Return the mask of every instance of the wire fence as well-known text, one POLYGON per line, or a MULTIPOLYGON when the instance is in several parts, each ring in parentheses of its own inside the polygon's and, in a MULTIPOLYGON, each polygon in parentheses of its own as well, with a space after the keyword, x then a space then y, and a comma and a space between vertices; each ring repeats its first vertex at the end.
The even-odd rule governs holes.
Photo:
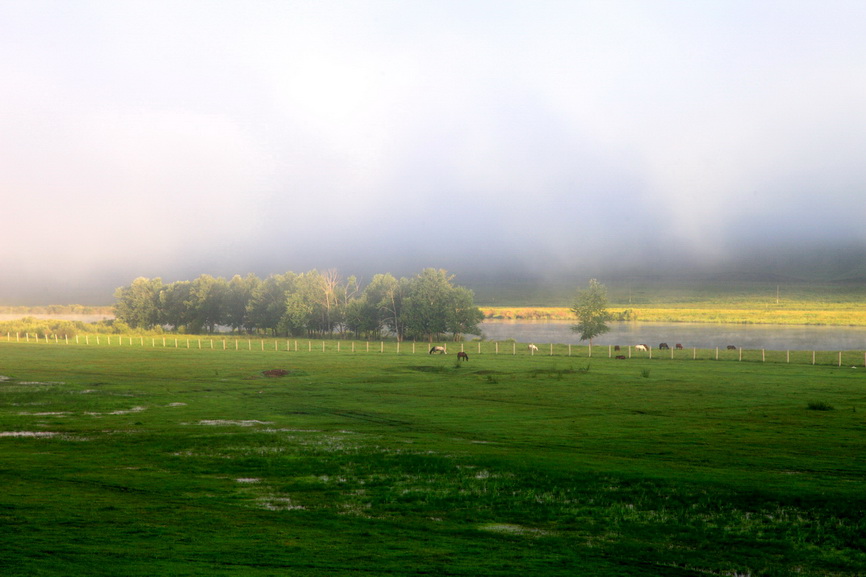
POLYGON ((539 357, 555 357, 666 360, 723 360, 728 361, 866 367, 866 351, 821 351, 748 349, 740 348, 697 348, 643 349, 633 346, 596 346, 548 343, 536 345, 511 341, 490 341, 452 342, 434 345, 443 348, 444 353, 433 352, 431 344, 416 342, 344 340, 334 339, 290 339, 229 336, 219 338, 192 336, 78 335, 73 337, 44 334, 6 333, 5 343, 22 343, 47 345, 191 349, 204 350, 309 353, 446 354, 461 352, 471 355, 491 356, 500 355, 539 357))

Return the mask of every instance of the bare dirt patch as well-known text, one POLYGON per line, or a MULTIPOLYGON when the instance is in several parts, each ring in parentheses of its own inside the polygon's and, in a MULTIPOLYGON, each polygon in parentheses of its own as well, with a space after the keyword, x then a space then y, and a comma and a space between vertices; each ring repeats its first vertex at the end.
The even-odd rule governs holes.
POLYGON ((272 378, 279 377, 283 377, 291 373, 289 370, 283 369, 269 369, 271 370, 266 370, 261 373, 266 377, 272 378))

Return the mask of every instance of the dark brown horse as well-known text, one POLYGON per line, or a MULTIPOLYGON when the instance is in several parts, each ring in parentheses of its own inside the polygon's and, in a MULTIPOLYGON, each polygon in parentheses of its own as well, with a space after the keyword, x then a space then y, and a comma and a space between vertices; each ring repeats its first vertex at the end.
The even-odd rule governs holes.
POLYGON ((469 359, 468 354, 465 352, 461 351, 457 353, 457 359, 459 360, 463 360, 468 361, 469 359))

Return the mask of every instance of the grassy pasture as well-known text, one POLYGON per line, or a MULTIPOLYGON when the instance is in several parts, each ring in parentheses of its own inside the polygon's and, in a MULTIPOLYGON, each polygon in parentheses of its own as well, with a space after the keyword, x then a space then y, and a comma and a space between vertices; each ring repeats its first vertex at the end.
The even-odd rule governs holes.
POLYGON ((5 576, 64 575, 518 575, 856 575, 866 573, 866 369, 828 364, 761 363, 759 359, 703 359, 634 357, 626 360, 582 356, 475 353, 469 342, 470 362, 458 365, 454 356, 334 349, 333 342, 292 351, 220 348, 26 344, 0 342, 0 467, 0 573, 5 576), (282 378, 263 377, 269 368, 288 371, 282 378))

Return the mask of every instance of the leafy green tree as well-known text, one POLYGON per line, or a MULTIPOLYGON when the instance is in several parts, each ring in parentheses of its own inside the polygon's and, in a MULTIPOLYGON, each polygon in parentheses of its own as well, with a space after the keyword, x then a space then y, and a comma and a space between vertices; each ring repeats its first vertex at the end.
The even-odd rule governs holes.
POLYGON ((191 295, 192 283, 189 281, 177 281, 164 286, 159 295, 159 319, 160 324, 168 325, 177 331, 184 327, 188 327, 193 321, 191 302, 191 295))
POLYGON ((346 321, 346 326, 353 334, 370 339, 380 338, 384 326, 379 315, 379 309, 376 303, 370 301, 363 295, 359 297, 348 302, 345 313, 346 321))
POLYGON ((452 333, 455 339, 458 340, 465 334, 480 334, 481 332, 479 325, 483 320, 484 316, 482 312, 478 307, 474 305, 474 294, 470 289, 456 285, 452 290, 451 297, 451 302, 447 312, 446 325, 448 332, 452 333))
POLYGON ((427 268, 411 280, 403 312, 403 317, 407 330, 416 338, 425 338, 430 342, 446 331, 447 306, 451 287, 451 279, 443 269, 427 268))
POLYGON ((298 275, 290 271, 283 274, 271 275, 265 279, 253 288, 247 307, 247 317, 251 327, 277 334, 278 328, 286 311, 286 301, 289 295, 295 291, 298 275))
POLYGON ((473 294, 468 289, 452 286, 453 275, 448 275, 445 270, 427 268, 409 282, 408 295, 405 300, 402 314, 406 330, 413 335, 426 338, 430 341, 444 333, 451 332, 456 338, 465 333, 479 334, 478 324, 483 317, 478 309, 472 303, 473 294))
POLYGON ((118 320, 132 328, 151 329, 160 323, 160 293, 164 287, 161 278, 150 279, 143 277, 138 277, 128 286, 118 288, 115 293, 116 302, 114 306, 115 315, 118 320))
POLYGON ((345 327, 347 305, 358 291, 356 277, 350 277, 344 283, 336 270, 331 269, 322 273, 315 269, 299 275, 296 285, 296 294, 287 301, 287 312, 291 318, 291 324, 296 330, 304 313, 308 315, 306 327, 309 333, 320 335, 332 334, 337 330, 342 332, 345 327))
POLYGON ((580 340, 588 340, 591 347, 593 338, 611 330, 606 323, 612 317, 607 309, 607 288, 595 279, 591 279, 587 288, 578 292, 574 304, 571 309, 578 321, 571 329, 575 332, 580 333, 580 340))
POLYGON ((327 278, 317 270, 313 270, 298 275, 295 294, 290 296, 287 302, 287 315, 293 319, 292 323, 297 329, 302 321, 310 334, 324 335, 332 330, 331 311, 334 306, 332 289, 327 278))
POLYGON ((248 274, 245 278, 238 275, 233 276, 229 282, 224 304, 224 322, 234 330, 238 331, 242 328, 248 330, 252 329, 252 324, 249 319, 247 306, 251 300, 253 292, 258 285, 261 284, 261 280, 254 274, 248 274))
POLYGON ((279 331, 289 335, 298 336, 309 330, 311 325, 314 312, 314 308, 310 300, 304 296, 302 289, 294 292, 290 292, 286 297, 283 308, 283 313, 279 322, 279 331))
POLYGON ((398 341, 403 341, 405 334, 405 328, 403 312, 404 301, 408 294, 410 282, 406 277, 398 279, 389 274, 376 274, 369 285, 364 289, 363 296, 370 304, 375 306, 377 318, 383 328, 386 328, 396 335, 398 341))
POLYGON ((226 324, 225 304, 228 291, 228 283, 223 277, 216 277, 206 274, 202 274, 192 282, 190 294, 190 301, 192 321, 189 328, 191 332, 197 333, 204 329, 209 333, 213 333, 217 325, 226 324))

